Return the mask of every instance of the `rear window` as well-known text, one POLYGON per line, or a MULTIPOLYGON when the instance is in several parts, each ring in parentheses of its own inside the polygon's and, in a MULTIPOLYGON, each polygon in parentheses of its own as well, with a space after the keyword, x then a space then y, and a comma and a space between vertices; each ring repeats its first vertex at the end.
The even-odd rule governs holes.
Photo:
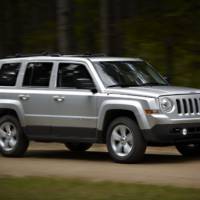
POLYGON ((3 64, 0 69, 0 86, 15 86, 16 84, 16 82, 19 71, 21 64, 19 63, 5 63, 7 64, 3 64))

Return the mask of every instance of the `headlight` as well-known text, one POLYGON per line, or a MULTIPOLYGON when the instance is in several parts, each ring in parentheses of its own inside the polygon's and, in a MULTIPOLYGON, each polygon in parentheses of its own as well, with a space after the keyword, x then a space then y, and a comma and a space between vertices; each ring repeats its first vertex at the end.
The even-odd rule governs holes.
POLYGON ((171 112, 174 106, 173 102, 168 98, 163 98, 160 100, 160 104, 162 111, 167 112, 171 112))

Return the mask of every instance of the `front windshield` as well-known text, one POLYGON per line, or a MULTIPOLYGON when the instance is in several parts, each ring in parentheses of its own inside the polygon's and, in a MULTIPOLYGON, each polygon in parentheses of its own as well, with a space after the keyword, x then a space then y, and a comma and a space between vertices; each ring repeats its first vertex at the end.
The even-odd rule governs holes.
POLYGON ((104 61, 102 62, 95 62, 94 65, 96 70, 99 75, 105 86, 106 87, 126 87, 143 86, 147 85, 151 86, 156 85, 168 85, 167 81, 166 81, 148 64, 143 61, 104 61))

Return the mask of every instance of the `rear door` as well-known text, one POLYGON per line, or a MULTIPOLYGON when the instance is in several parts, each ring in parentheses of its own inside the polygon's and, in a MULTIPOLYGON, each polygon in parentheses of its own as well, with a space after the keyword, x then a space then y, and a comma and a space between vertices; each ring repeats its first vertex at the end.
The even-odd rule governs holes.
POLYGON ((25 115, 25 122, 27 126, 25 128, 28 136, 33 139, 42 139, 51 138, 51 130, 50 132, 51 122, 50 117, 51 111, 49 105, 50 100, 52 95, 49 89, 51 77, 53 66, 53 62, 30 62, 26 64, 24 77, 21 84, 22 86, 18 94, 18 98, 21 102, 25 115))

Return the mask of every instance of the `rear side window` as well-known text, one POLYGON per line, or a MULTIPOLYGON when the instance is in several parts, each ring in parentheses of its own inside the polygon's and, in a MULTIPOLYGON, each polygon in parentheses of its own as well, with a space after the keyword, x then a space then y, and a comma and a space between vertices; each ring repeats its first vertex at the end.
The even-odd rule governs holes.
POLYGON ((19 71, 21 64, 19 63, 6 63, 8 64, 3 64, 1 68, 0 69, 0 86, 15 86, 16 84, 16 82, 19 71))
POLYGON ((48 87, 50 82, 50 78, 53 65, 53 63, 47 63, 41 62, 43 63, 29 63, 27 66, 24 78, 23 85, 23 86, 42 87, 48 87))

